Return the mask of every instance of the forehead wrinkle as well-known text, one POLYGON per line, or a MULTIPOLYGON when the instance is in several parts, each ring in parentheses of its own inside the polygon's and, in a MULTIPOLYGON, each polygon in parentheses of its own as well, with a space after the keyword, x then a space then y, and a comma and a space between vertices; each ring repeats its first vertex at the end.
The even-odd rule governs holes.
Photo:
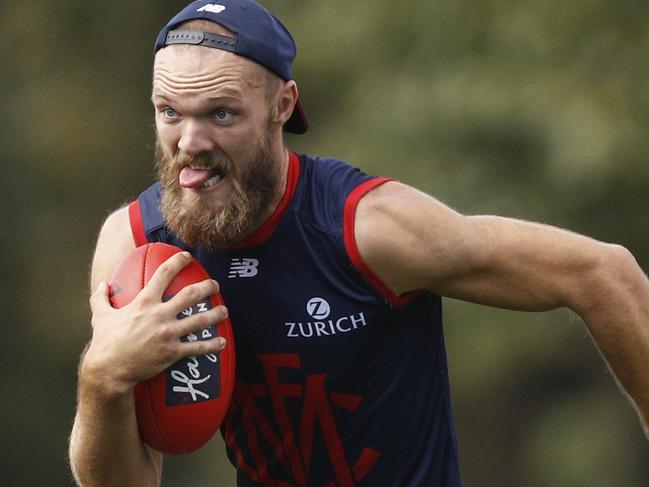
POLYGON ((241 84, 241 78, 235 74, 229 73, 213 74, 208 77, 179 79, 172 76, 168 76, 163 73, 155 73, 153 83, 153 91, 155 96, 156 91, 165 91, 178 96, 185 94, 185 93, 195 95, 201 93, 208 94, 212 96, 228 96, 234 98, 243 97, 244 93, 240 86, 241 84))
POLYGON ((201 46, 192 46, 179 45, 166 47, 155 55, 153 78, 154 89, 156 84, 161 84, 172 90, 181 90, 204 89, 212 85, 229 82, 253 89, 263 88, 265 77, 265 69, 248 59, 229 52, 201 46))

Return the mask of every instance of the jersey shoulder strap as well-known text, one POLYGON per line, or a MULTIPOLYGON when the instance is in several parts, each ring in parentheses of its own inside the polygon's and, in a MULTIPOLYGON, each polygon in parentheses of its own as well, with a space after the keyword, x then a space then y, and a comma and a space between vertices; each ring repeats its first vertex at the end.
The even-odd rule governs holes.
POLYGON ((136 246, 140 246, 150 242, 167 242, 167 231, 164 218, 160 209, 160 183, 155 183, 140 194, 140 196, 129 204, 129 217, 131 229, 136 246))
POLYGON ((340 236, 345 253, 355 269, 367 281, 393 306, 401 306, 414 299, 415 293, 403 296, 396 294, 372 269, 364 260, 358 248, 355 237, 356 206, 367 193, 385 183, 393 180, 388 178, 369 176, 357 168, 340 160, 301 156, 303 173, 296 197, 296 208, 302 219, 330 234, 340 236))

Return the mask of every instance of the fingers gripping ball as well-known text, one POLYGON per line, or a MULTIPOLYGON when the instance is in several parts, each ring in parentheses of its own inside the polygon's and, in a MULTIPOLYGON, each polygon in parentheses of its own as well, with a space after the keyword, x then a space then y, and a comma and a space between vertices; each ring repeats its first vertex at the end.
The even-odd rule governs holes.
MULTIPOLYGON (((193 452, 207 442, 218 429, 226 413, 232 394, 235 372, 235 355, 233 335, 229 318, 204 330, 181 337, 182 341, 206 340, 219 335, 227 340, 227 346, 219 353, 181 359, 155 377, 136 384, 134 391, 138 424, 141 436, 145 443, 161 452, 175 454, 193 452)), ((110 300, 113 307, 120 308, 131 302, 151 278, 156 269, 165 261, 183 249, 161 243, 153 243, 139 247, 119 264, 110 281, 110 300)), ((177 274, 164 292, 163 300, 170 299, 187 285, 211 278, 197 260, 193 260, 177 274)), ((220 294, 215 294, 180 313, 177 318, 182 319, 224 303, 220 294)))

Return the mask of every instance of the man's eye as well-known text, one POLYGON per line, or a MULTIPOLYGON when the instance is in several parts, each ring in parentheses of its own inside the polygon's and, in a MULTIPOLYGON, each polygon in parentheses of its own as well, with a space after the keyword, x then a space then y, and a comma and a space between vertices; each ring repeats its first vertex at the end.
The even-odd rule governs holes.
POLYGON ((230 121, 233 115, 231 111, 224 109, 219 109, 214 112, 214 118, 221 122, 225 122, 230 121))
POLYGON ((163 115, 168 118, 174 118, 178 115, 176 111, 173 109, 169 107, 165 107, 163 111, 163 115))

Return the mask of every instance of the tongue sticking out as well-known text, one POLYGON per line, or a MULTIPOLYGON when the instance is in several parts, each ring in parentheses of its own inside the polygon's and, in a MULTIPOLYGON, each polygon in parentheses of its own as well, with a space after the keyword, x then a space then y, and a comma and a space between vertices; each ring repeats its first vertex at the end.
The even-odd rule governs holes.
POLYGON ((212 169, 200 170, 194 169, 189 166, 185 166, 181 171, 179 177, 179 182, 182 187, 187 188, 194 188, 201 187, 205 182, 216 174, 216 170, 212 169))

